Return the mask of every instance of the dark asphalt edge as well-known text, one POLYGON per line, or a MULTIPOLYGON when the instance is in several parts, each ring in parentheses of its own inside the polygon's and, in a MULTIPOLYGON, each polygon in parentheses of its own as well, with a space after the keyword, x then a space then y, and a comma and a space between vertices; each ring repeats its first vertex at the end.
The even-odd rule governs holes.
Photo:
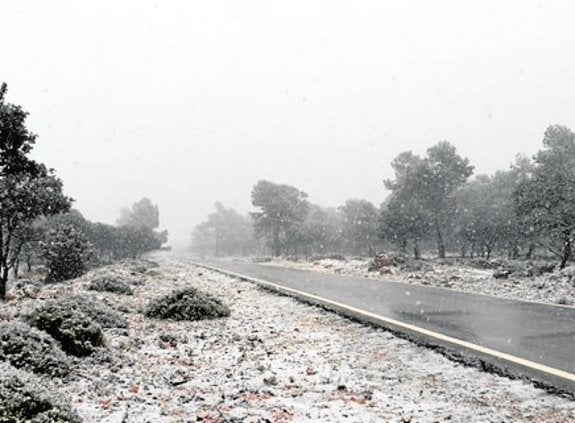
POLYGON ((281 286, 276 283, 268 282, 209 265, 195 262, 189 262, 195 266, 217 272, 234 278, 256 284, 261 289, 295 299, 300 302, 318 307, 326 311, 335 313, 356 322, 369 325, 378 329, 382 329, 422 347, 433 350, 454 362, 513 380, 521 380, 529 383, 552 394, 575 400, 575 382, 557 376, 492 355, 470 348, 444 340, 379 319, 371 313, 352 310, 344 305, 340 306, 334 301, 326 300, 322 301, 320 297, 293 289, 281 286))

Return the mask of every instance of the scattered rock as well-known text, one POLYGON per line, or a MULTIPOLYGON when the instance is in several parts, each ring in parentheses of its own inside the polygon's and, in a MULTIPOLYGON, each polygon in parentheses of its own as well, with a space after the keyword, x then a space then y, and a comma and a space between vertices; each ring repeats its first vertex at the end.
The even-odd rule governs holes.
POLYGON ((168 346, 173 348, 177 347, 178 343, 178 338, 175 336, 171 334, 160 334, 158 337, 160 344, 161 347, 165 347, 168 346))
POLYGON ((314 375, 318 373, 316 369, 312 367, 308 367, 306 370, 306 375, 310 376, 314 375))
POLYGON ((573 305, 573 302, 564 296, 560 297, 556 300, 556 302, 557 304, 562 305, 573 305))
POLYGON ((274 375, 270 376, 263 379, 263 383, 268 386, 274 386, 278 385, 278 381, 276 376, 274 375))
POLYGON ((496 270, 493 274, 493 278, 498 279, 508 279, 511 273, 511 271, 507 270, 496 270))

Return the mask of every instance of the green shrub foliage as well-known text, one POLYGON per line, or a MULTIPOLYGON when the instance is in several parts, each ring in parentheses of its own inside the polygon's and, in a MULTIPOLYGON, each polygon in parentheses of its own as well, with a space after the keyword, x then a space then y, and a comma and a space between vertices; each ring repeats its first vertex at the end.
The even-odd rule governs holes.
POLYGON ((70 308, 78 310, 87 316, 93 321, 103 328, 128 328, 128 322, 122 314, 98 299, 88 296, 82 296, 78 295, 59 299, 57 302, 58 306, 64 308, 70 308))
POLYGON ((230 316, 230 309, 218 299, 210 294, 195 288, 189 288, 184 290, 175 292, 171 294, 152 301, 149 305, 145 313, 147 317, 163 319, 186 320, 198 320, 211 319, 230 316))
POLYGON ((68 359, 54 339, 49 336, 45 333, 22 322, 10 322, 0 325, 0 360, 8 362, 17 368, 36 373, 52 376, 66 376, 70 371, 70 364, 68 359))
POLYGON ((68 302, 51 302, 33 311, 26 319, 29 324, 48 333, 60 343, 62 348, 66 353, 81 357, 90 355, 95 351, 97 347, 104 345, 104 337, 101 326, 91 317, 80 310, 80 308, 68 302))
POLYGON ((17 270, 20 255, 24 242, 28 237, 26 228, 36 219, 41 216, 49 216, 69 209, 72 200, 62 194, 62 183, 54 174, 53 170, 48 170, 46 166, 33 160, 29 156, 37 137, 27 129, 26 122, 27 114, 21 107, 6 101, 7 85, 3 82, 0 86, 0 239, 2 243, 0 250, 0 300, 4 300, 6 295, 9 269, 17 270))
POLYGON ((90 248, 89 244, 84 234, 72 225, 62 225, 47 233, 45 242, 42 245, 43 255, 45 259, 48 270, 48 274, 47 278, 48 282, 57 282, 78 277, 82 275, 86 272, 86 264, 90 248))
POLYGON ((119 294, 132 295, 133 291, 131 287, 126 283, 117 277, 103 276, 95 279, 90 282, 87 288, 89 290, 103 292, 110 292, 119 294))
POLYGON ((6 363, 0 363, 0 423, 17 423, 21 422, 40 423, 80 423, 83 421, 60 394, 51 392, 38 377, 13 367, 6 363))

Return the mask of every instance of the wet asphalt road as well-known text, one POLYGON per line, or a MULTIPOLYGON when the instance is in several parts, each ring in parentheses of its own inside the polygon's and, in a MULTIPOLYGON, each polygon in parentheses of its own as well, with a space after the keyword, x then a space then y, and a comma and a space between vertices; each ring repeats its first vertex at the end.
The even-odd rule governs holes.
POLYGON ((328 274, 249 263, 218 260, 195 260, 195 261, 309 293, 433 331, 575 374, 575 308, 562 307, 511 300, 434 288, 358 277, 328 274))

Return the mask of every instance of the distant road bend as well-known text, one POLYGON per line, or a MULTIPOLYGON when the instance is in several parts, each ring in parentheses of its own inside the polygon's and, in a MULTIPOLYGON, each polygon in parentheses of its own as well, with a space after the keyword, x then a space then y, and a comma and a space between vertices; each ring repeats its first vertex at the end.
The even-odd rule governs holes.
POLYGON ((575 396, 575 308, 557 306, 512 300, 435 288, 357 277, 336 275, 250 263, 208 259, 192 259, 192 263, 233 274, 310 302, 316 303, 346 315, 403 333, 427 344, 447 348, 470 360, 478 359, 509 375, 525 377, 575 396))

